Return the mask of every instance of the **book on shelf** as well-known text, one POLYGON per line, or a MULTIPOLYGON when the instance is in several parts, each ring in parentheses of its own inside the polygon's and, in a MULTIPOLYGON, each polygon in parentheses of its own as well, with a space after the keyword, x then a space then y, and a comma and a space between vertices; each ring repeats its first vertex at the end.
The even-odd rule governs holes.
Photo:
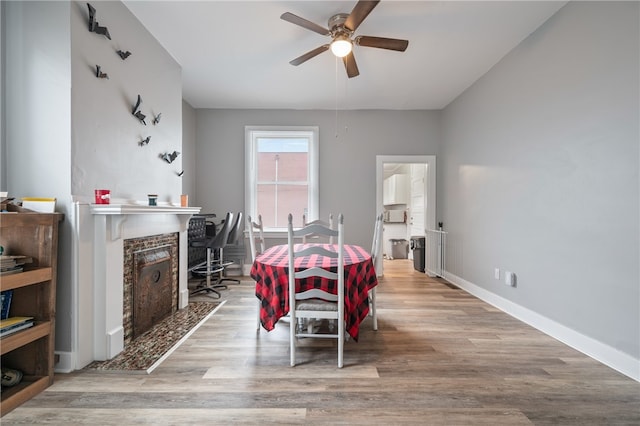
POLYGON ((0 300, 1 304, 0 319, 1 320, 7 319, 9 316, 9 312, 12 298, 13 294, 13 290, 8 290, 0 292, 0 300))
POLYGON ((25 264, 34 262, 31 257, 22 255, 0 255, 0 275, 7 275, 22 272, 25 264))
POLYGON ((34 317, 11 317, 6 319, 0 320, 0 337, 12 334, 16 332, 34 326, 34 317))
POLYGON ((16 267, 8 269, 0 269, 0 276, 4 276, 18 273, 23 272, 24 268, 21 266, 16 266, 16 267))
POLYGON ((23 255, 6 255, 2 254, 4 255, 0 255, 0 267, 9 267, 23 265, 27 263, 32 263, 33 261, 32 257, 23 255))

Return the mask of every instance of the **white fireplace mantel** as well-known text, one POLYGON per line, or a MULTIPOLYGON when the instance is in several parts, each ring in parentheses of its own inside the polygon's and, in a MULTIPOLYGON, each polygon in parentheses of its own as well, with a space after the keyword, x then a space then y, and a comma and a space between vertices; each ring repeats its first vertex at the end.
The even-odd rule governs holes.
POLYGON ((90 208, 91 213, 95 215, 111 215, 115 216, 110 223, 110 229, 111 239, 114 240, 122 238, 122 225, 129 215, 177 215, 181 223, 180 232, 186 231, 188 227, 188 223, 191 216, 200 212, 201 208, 197 207, 158 206, 137 205, 99 204, 92 204, 90 208))
POLYGON ((152 206, 133 204, 90 204, 88 210, 89 216, 93 218, 93 234, 91 239, 92 253, 91 259, 93 284, 91 289, 93 304, 91 321, 93 325, 89 331, 93 336, 92 348, 87 347, 94 360, 102 360, 111 359, 124 349, 123 310, 123 240, 177 232, 179 235, 178 307, 183 309, 188 303, 188 224, 191 216, 200 212, 201 207, 181 207, 168 205, 152 206))
POLYGON ((183 207, 168 205, 151 206, 136 204, 123 205, 119 204, 93 204, 90 206, 92 214, 114 214, 118 215, 135 214, 186 214, 190 215, 199 213, 201 209, 200 207, 183 207))

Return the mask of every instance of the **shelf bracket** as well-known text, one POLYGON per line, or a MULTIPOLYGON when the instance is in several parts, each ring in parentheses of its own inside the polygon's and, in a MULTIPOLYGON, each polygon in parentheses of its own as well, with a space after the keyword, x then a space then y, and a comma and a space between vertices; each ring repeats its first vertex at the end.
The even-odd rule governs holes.
POLYGON ((114 241, 122 238, 122 231, 124 222, 127 220, 128 215, 112 215, 109 217, 110 221, 110 228, 111 240, 114 241))

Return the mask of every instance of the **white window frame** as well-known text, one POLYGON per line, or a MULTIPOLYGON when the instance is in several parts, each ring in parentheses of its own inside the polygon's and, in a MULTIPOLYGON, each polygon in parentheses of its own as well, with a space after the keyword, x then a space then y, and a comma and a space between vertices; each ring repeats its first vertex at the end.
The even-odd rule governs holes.
MULTIPOLYGON (((257 212, 256 200, 257 178, 256 174, 257 150, 257 139, 261 137, 303 137, 309 139, 308 164, 308 217, 315 218, 319 217, 319 127, 315 126, 245 126, 245 210, 247 214, 256 219, 260 212, 257 212)), ((264 233, 277 233, 286 232, 286 228, 271 228, 265 227, 264 233)))

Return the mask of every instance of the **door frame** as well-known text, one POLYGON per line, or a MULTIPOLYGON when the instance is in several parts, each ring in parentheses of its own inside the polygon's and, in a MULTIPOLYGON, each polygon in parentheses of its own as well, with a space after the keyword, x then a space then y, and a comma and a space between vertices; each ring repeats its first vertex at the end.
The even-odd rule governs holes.
MULTIPOLYGON (((383 196, 384 164, 389 163, 410 164, 415 163, 427 165, 426 181, 424 186, 425 192, 426 207, 425 212, 425 230, 424 234, 426 235, 426 229, 436 229, 436 155, 376 155, 376 215, 384 212, 383 196)), ((378 262, 377 268, 377 275, 383 276, 383 262, 378 262)), ((382 248, 382 244, 378 244, 378 249, 377 258, 381 260, 382 248)))

